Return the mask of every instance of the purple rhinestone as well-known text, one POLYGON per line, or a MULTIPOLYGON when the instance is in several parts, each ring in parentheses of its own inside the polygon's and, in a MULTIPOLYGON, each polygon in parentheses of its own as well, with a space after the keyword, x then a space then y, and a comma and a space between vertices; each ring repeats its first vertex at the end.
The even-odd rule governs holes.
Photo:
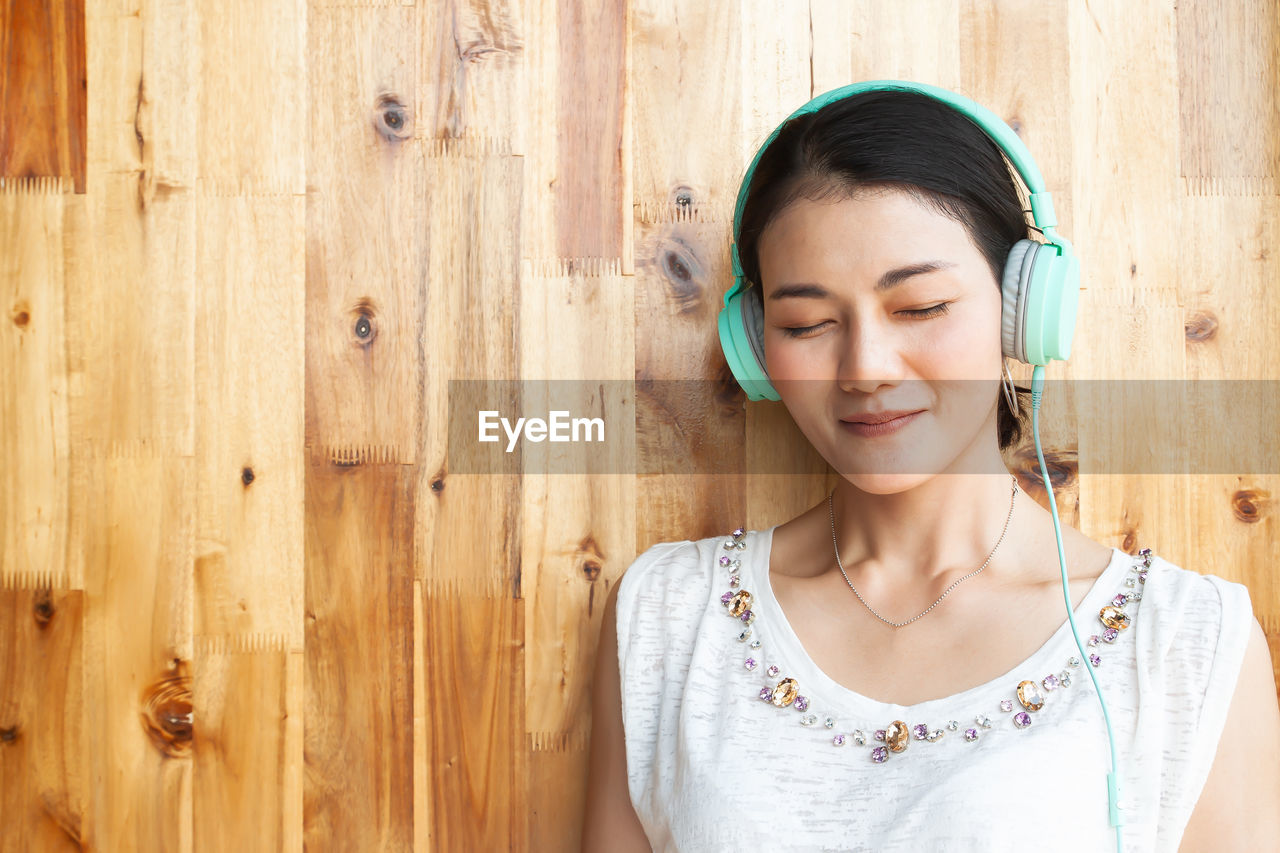
POLYGON ((809 705, 809 700, 804 695, 797 695, 793 701, 793 704, 797 710, 802 711, 802 712, 808 709, 809 705))
POLYGON ((740 584, 740 575, 734 574, 729 576, 729 582, 731 587, 738 587, 740 584))
POLYGON ((773 691, 770 687, 762 687, 759 693, 760 699, 766 702, 771 702, 773 691))
POLYGON ((732 532, 732 536, 735 538, 739 538, 744 535, 745 531, 743 527, 739 527, 732 532))
POLYGON ((1044 689, 1050 691, 1056 689, 1059 685, 1059 680, 1057 676, 1051 673, 1042 680, 1042 685, 1044 689))
POLYGON ((1111 643, 1119 636, 1119 630, 1109 627, 1104 630, 1104 632, 1102 636, 1104 641, 1111 643))
POLYGON ((730 563, 730 558, 726 555, 719 557, 719 564, 723 567, 727 567, 730 563))
POLYGON ((1096 654, 1090 654, 1089 658, 1091 663, 1094 667, 1098 667, 1100 665, 1101 661, 1100 657, 1096 654))
POLYGON ((913 728, 913 736, 918 740, 923 740, 927 738, 928 734, 928 727, 924 724, 916 724, 913 728))
POLYGON ((973 728, 969 728, 965 730, 964 736, 967 741, 975 741, 978 737, 978 733, 977 729, 973 728))
POLYGON ((749 622, 752 615, 752 611, 748 610, 743 611, 740 617, 742 622, 749 622))
POLYGON ((836 734, 833 738, 833 744, 836 746, 840 746, 844 744, 845 740, 845 735, 842 733, 836 734))
POLYGON ((746 669, 750 670, 754 670, 757 665, 757 661, 752 657, 748 657, 745 661, 745 665, 746 669))
POLYGON ((728 591, 723 593, 720 600, 724 605, 728 606, 731 602, 735 593, 728 591))
POLYGON ((1032 721, 1031 716, 1025 710, 1015 715, 1014 720, 1015 724, 1020 728, 1024 728, 1030 725, 1032 721))
POLYGON ((766 671, 770 677, 776 677, 780 672, 780 668, 776 665, 770 665, 766 671))
POLYGON ((1148 573, 1145 569, 1144 571, 1138 573, 1138 577, 1141 583, 1145 583, 1148 573))
POLYGON ((1095 634, 1089 637, 1088 644, 1090 646, 1096 646, 1100 641, 1100 637, 1095 634))
POLYGON ((880 729, 875 731, 875 739, 879 741, 885 741, 886 730, 880 729))
POLYGON ((1117 607, 1122 607, 1126 603, 1127 599, 1125 595, 1122 593, 1117 595, 1112 599, 1112 604, 1117 607))
POLYGON ((886 747, 881 746, 879 747, 875 747, 871 752, 871 758, 874 763, 883 763, 887 759, 888 751, 886 747))
POLYGON ((1007 712, 1011 711, 1013 706, 1012 701, 1013 700, 1005 699, 1000 702, 1000 707, 1003 712, 1007 712))

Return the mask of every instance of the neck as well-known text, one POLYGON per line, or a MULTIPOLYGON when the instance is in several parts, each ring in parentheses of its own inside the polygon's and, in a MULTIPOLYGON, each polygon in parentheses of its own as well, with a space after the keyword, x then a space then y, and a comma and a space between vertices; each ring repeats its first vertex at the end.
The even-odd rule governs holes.
POLYGON ((856 574, 878 586, 930 588, 978 568, 992 556, 983 574, 998 575, 1001 567, 1015 564, 1021 523, 1026 524, 1026 495, 1011 496, 1013 481, 995 447, 996 465, 989 461, 977 471, 951 471, 925 477, 902 488, 903 477, 878 476, 841 478, 833 492, 832 503, 840 559, 851 578, 856 574))

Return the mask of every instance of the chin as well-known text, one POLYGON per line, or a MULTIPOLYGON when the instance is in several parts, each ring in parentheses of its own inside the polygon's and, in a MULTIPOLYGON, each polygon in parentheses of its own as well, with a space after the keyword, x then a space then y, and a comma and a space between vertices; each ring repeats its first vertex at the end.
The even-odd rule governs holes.
POLYGON ((868 494, 887 495, 906 492, 933 478, 934 474, 905 472, 865 473, 841 473, 842 478, 861 491, 868 494))

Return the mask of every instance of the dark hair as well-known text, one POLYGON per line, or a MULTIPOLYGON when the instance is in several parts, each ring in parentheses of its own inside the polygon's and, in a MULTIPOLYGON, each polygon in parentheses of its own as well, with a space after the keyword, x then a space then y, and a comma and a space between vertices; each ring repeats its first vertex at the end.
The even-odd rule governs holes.
MULTIPOLYGON (((1018 240, 1031 237, 1016 183, 999 146, 969 117, 930 96, 903 90, 876 90, 844 98, 787 121, 757 162, 743 207, 737 246, 750 297, 761 299, 758 242, 765 229, 788 205, 801 198, 815 201, 847 199, 861 189, 889 187, 905 191, 962 223, 989 265, 999 289, 1008 252, 1018 240)), ((1018 386, 1015 395, 1020 415, 1015 418, 1002 401, 998 407, 998 438, 1001 451, 1019 442, 1026 412, 1018 395, 1031 389, 1018 386)))

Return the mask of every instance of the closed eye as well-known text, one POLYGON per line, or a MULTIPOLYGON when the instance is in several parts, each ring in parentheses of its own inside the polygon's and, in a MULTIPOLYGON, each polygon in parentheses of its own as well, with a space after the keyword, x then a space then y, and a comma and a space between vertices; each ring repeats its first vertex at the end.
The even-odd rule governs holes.
MULTIPOLYGON (((939 316, 947 312, 949 303, 944 302, 924 309, 906 310, 899 313, 921 318, 939 316)), ((805 327, 782 327, 781 331, 792 337, 802 337, 809 333, 826 325, 829 321, 805 327)))

